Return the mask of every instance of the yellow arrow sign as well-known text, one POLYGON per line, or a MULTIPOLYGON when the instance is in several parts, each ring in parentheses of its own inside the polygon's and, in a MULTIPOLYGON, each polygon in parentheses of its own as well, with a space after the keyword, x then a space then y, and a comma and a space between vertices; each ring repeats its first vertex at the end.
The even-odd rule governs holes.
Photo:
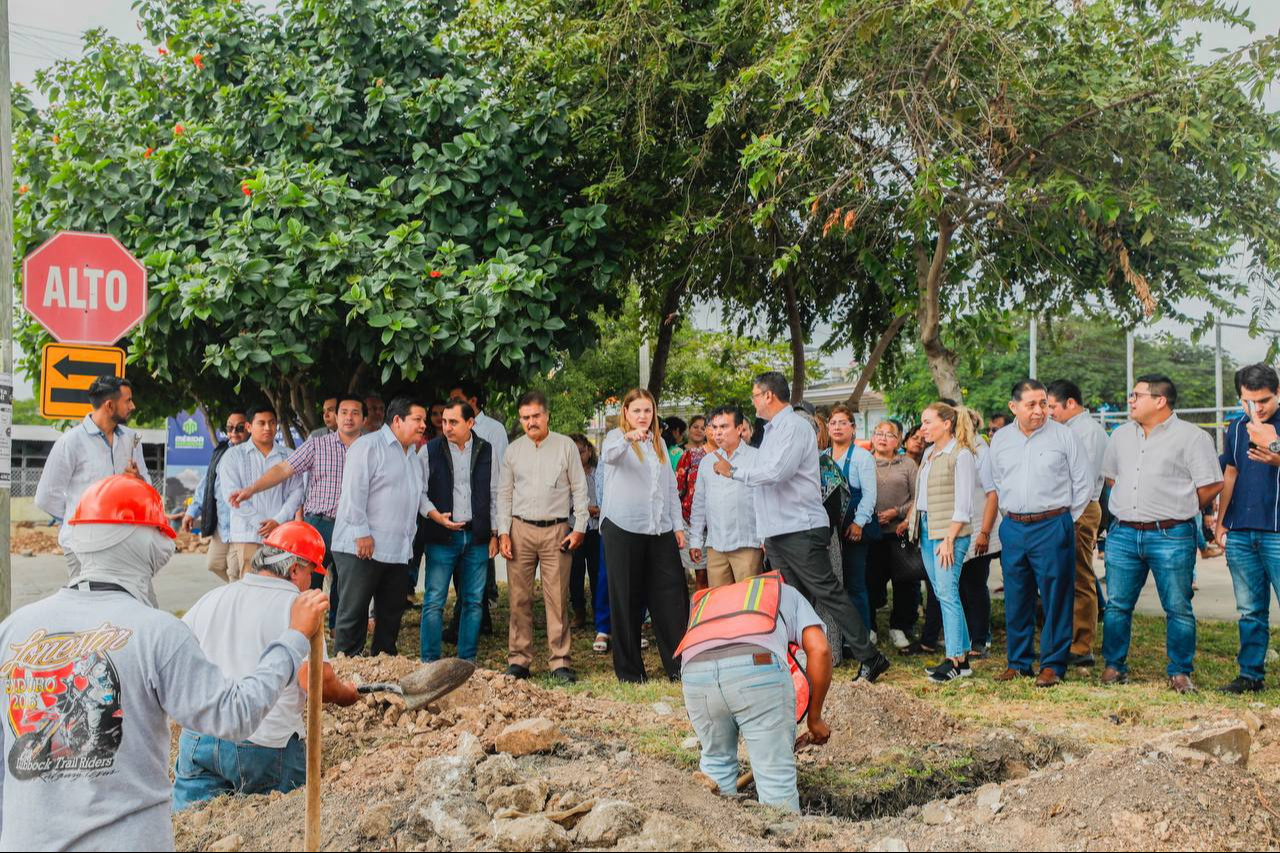
POLYGON ((101 376, 114 376, 123 378, 125 374, 125 352, 122 348, 81 345, 47 344, 42 351, 40 415, 49 420, 80 419, 93 410, 87 392, 94 380, 101 376))

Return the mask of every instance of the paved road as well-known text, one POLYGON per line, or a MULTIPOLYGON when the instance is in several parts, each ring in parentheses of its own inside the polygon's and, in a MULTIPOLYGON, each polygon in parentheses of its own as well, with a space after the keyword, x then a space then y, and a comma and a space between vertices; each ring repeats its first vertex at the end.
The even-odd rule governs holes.
MULTIPOLYGON (((205 569, 204 554, 178 554, 157 577, 156 588, 161 607, 171 611, 185 611, 202 595, 216 585, 217 579, 205 569)), ((15 608, 50 594, 65 582, 65 564, 60 556, 43 555, 32 557, 13 556, 13 596, 15 608)), ((1198 571, 1198 589, 1193 604, 1199 618, 1234 621, 1237 617, 1231 583, 1224 557, 1200 561, 1198 571)), ((1163 614, 1153 583, 1149 580, 1139 601, 1138 612, 1157 615, 1163 614)), ((1272 625, 1280 625, 1280 608, 1273 596, 1271 608, 1272 625)), ((1002 584, 998 564, 993 565, 991 585, 994 590, 1002 584)), ((505 566, 499 557, 498 576, 505 581, 505 566)))

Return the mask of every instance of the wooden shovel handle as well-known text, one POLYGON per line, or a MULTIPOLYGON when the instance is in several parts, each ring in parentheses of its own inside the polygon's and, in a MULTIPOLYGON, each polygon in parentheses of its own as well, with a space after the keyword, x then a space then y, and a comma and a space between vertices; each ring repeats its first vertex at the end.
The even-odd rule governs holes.
POLYGON ((323 672, 324 622, 312 636, 309 663, 307 698, 306 783, 306 803, 304 849, 310 853, 319 850, 320 838, 320 811, 321 805, 320 790, 322 745, 321 740, 321 717, 323 672))

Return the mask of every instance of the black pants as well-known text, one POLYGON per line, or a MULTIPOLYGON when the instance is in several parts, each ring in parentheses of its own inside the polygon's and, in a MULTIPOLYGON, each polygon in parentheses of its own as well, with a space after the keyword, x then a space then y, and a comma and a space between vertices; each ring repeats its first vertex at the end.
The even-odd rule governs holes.
POLYGON ((612 617, 612 643, 615 674, 621 682, 640 682, 646 678, 640 643, 642 626, 646 605, 650 612, 656 641, 667 678, 679 678, 680 665, 673 653, 685 634, 689 613, 689 591, 674 533, 654 535, 637 534, 626 531, 606 519, 600 527, 609 579, 609 600, 612 617))
POLYGON ((582 616, 587 612, 586 581, 590 577, 593 590, 596 582, 600 551, 600 535, 598 530, 587 530, 582 546, 572 553, 573 557, 570 576, 570 601, 576 618, 582 616))
MULTIPOLYGON (((876 612, 888 603, 888 587, 892 584, 893 598, 889 621, 889 628, 899 630, 909 635, 914 631, 920 606, 920 586, 918 581, 907 581, 893 578, 893 558, 890 548, 899 549, 898 537, 892 533, 870 544, 866 571, 869 602, 874 622, 876 612)), ((874 623, 869 628, 874 629, 874 623)))
MULTIPOLYGON (((990 640, 991 599, 988 585, 990 569, 994 554, 985 554, 966 561, 962 566, 959 587, 961 602, 965 615, 972 648, 979 649, 990 640)), ((941 609, 931 587, 926 579, 928 591, 924 624, 919 641, 925 646, 937 647, 942 628, 941 609)))
POLYGON ((347 553, 335 552, 340 590, 340 608, 336 623, 334 643, 336 652, 352 656, 363 654, 368 631, 367 623, 370 600, 374 603, 375 628, 370 654, 397 654, 396 642, 406 602, 408 579, 407 564, 394 564, 362 559, 347 553))
MULTIPOLYGON (((772 567, 780 571, 788 584, 796 588, 817 608, 831 614, 840 628, 844 644, 848 646, 857 660, 866 661, 875 658, 878 653, 870 643, 868 631, 835 576, 829 555, 830 528, 824 527, 766 538, 765 547, 772 567)), ((610 556, 606 555, 612 587, 613 567, 610 556)))

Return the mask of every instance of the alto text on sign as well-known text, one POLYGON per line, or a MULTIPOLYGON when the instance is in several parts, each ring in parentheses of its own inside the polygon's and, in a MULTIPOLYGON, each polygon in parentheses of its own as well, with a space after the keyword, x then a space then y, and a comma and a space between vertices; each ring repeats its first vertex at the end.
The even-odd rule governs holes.
POLYGON ((115 376, 123 378, 125 373, 125 351, 119 348, 77 345, 47 344, 42 351, 40 415, 50 420, 79 419, 92 411, 87 389, 99 376, 115 376))
POLYGON ((145 267, 112 235, 62 231, 32 252, 23 262, 23 296, 25 309, 61 343, 113 344, 132 329, 145 317, 147 302, 147 277, 145 267))

